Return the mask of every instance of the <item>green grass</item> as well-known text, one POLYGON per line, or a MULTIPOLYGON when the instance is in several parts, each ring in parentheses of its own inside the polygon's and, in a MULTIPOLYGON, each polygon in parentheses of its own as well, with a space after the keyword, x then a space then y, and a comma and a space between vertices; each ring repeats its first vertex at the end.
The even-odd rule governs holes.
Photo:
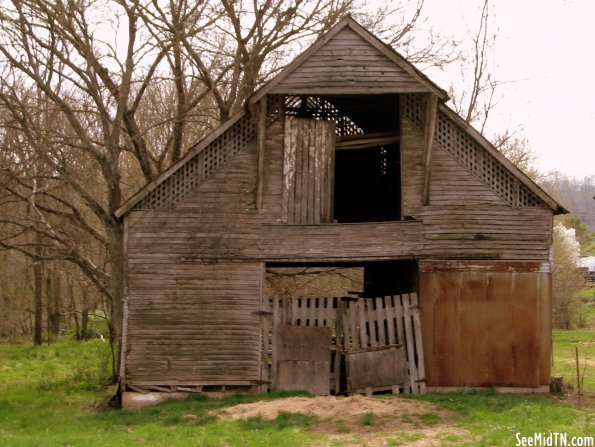
POLYGON ((302 446, 308 440, 318 439, 321 435, 307 431, 314 418, 300 414, 282 413, 273 421, 260 421, 256 419, 241 422, 221 421, 207 413, 212 410, 244 402, 285 397, 297 393, 281 393, 263 396, 254 395, 231 396, 221 400, 212 400, 199 395, 185 401, 167 402, 154 407, 138 410, 119 410, 110 408, 106 403, 111 391, 105 386, 109 373, 109 345, 96 340, 88 342, 61 342, 50 346, 0 345, 0 445, 4 447, 51 446, 189 446, 302 446))
MULTIPOLYGON (((84 343, 66 342, 35 348, 24 345, 0 345, 0 446, 61 446, 302 446, 324 441, 326 435, 311 431, 318 421, 316 417, 283 411, 273 422, 255 418, 244 421, 222 421, 211 413, 215 410, 236 404, 286 397, 297 393, 278 393, 267 395, 236 395, 217 400, 198 395, 184 401, 173 401, 140 410, 119 410, 108 407, 105 401, 111 394, 105 383, 109 374, 109 346, 96 340, 84 343)), ((462 415, 455 420, 455 425, 471 434, 443 433, 435 439, 444 445, 506 446, 514 444, 514 433, 530 434, 534 432, 562 431, 572 435, 587 435, 595 432, 594 412, 572 407, 547 397, 528 397, 499 395, 490 391, 479 393, 436 394, 415 397, 455 411, 462 415)), ((417 432, 390 432, 388 427, 377 424, 375 414, 362 415, 361 423, 379 431, 386 445, 402 445, 425 436, 417 432)), ((556 331, 556 357, 562 362, 577 342, 594 335, 588 331, 556 331)), ((417 428, 439 427, 444 421, 434 411, 408 416, 417 428)), ((338 433, 347 433, 351 428, 337 416, 335 423, 338 433)))
POLYGON ((430 402, 462 414, 464 417, 459 426, 469 431, 473 440, 457 440, 457 446, 503 446, 516 445, 515 436, 517 432, 526 437, 534 433, 565 432, 570 436, 591 436, 595 431, 595 414, 590 410, 573 408, 569 405, 561 403, 547 396, 527 396, 501 395, 493 391, 484 391, 480 392, 466 392, 458 393, 418 395, 413 398, 430 402))
POLYGON ((576 388, 576 370, 575 349, 578 348, 579 356, 579 368, 581 376, 584 374, 584 390, 595 391, 595 329, 589 329, 563 330, 553 330, 553 360, 552 375, 563 376, 566 383, 572 383, 576 388))

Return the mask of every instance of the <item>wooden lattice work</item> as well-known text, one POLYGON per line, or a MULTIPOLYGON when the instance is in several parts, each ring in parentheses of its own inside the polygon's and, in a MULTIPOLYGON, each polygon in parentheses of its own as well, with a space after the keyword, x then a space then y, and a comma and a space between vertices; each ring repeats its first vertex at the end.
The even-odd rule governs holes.
MULTIPOLYGON (((214 173, 223 165, 227 163, 249 143, 256 138, 256 127, 257 117, 252 114, 247 113, 228 129, 194 156, 135 206, 134 209, 154 209, 169 208, 181 200, 194 190, 214 173)), ((283 113, 283 98, 278 95, 272 95, 267 102, 267 125, 271 124, 281 117, 283 113)))
POLYGON ((336 124, 336 134, 340 136, 351 135, 358 135, 364 133, 363 129, 356 125, 349 117, 344 114, 330 102, 320 97, 306 96, 294 96, 288 95, 285 100, 285 115, 320 120, 333 120, 336 124))
MULTIPOLYGON (((434 139, 441 147, 449 152, 458 162, 510 205, 521 207, 547 207, 545 203, 515 177, 508 169, 462 128, 455 123, 444 113, 439 111, 434 135, 434 139)), ((403 108, 405 117, 420 129, 424 129, 426 110, 425 94, 408 94, 404 95, 403 108)))

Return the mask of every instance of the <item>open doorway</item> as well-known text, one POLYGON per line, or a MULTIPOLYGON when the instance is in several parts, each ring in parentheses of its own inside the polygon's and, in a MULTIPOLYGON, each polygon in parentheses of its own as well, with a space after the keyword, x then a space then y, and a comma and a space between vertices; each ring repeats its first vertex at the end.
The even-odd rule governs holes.
POLYGON ((356 392, 420 392, 422 387, 417 380, 423 376, 423 358, 419 356, 421 336, 419 321, 416 290, 417 284, 417 263, 412 260, 396 260, 359 263, 269 263, 266 269, 267 297, 263 308, 270 309, 271 319, 265 331, 265 345, 272 349, 264 348, 269 355, 271 390, 292 390, 305 389, 314 394, 323 395, 356 392))
POLYGON ((336 140, 334 155, 334 169, 332 185, 332 204, 331 221, 343 223, 393 221, 401 219, 401 172, 399 94, 381 94, 379 95, 350 95, 311 97, 305 96, 290 96, 286 98, 285 112, 288 116, 317 120, 334 121, 336 140))

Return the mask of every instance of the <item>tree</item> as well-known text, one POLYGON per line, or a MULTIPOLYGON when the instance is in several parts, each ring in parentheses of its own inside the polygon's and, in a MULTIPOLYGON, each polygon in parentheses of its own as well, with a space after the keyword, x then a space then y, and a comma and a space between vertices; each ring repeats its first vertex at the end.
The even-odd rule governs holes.
POLYGON ((536 157, 535 153, 529 142, 525 137, 507 131, 502 134, 496 135, 494 145, 497 149, 520 169, 525 174, 534 181, 539 183, 543 176, 535 165, 536 157))
MULTIPOLYGON (((358 13, 356 0, 324 0, 313 2, 281 0, 248 2, 240 0, 172 0, 164 3, 157 0, 10 0, 0 8, 0 145, 0 194, 2 234, 0 246, 24 254, 37 263, 69 262, 78 268, 103 298, 109 317, 110 341, 118 341, 122 307, 122 228, 113 213, 139 185, 152 180, 212 128, 240 108, 245 99, 284 64, 300 39, 314 39, 333 25, 347 12, 358 13)), ((398 44, 411 49, 412 28, 421 18, 422 0, 414 5, 410 19, 399 28, 387 26, 391 16, 403 6, 378 9, 370 19, 398 44)), ((418 60, 428 59, 429 63, 445 63, 438 51, 449 46, 435 44, 436 53, 418 53, 418 60)))
POLYGON ((553 239, 553 262, 552 266, 553 288, 553 320, 555 328, 570 329, 579 322, 578 317, 581 304, 580 298, 580 294, 584 285, 584 275, 579 268, 578 260, 579 254, 579 244, 576 239, 574 230, 565 227, 559 223, 554 226, 553 239))
POLYGON ((481 8, 477 30, 468 34, 471 42, 471 48, 465 53, 471 56, 462 56, 461 73, 462 80, 468 87, 457 91, 452 85, 450 89, 451 103, 453 108, 466 122, 475 126, 483 135, 490 115, 498 100, 497 91, 502 82, 497 79, 493 65, 493 55, 497 34, 491 31, 492 16, 490 10, 490 0, 484 0, 481 8))

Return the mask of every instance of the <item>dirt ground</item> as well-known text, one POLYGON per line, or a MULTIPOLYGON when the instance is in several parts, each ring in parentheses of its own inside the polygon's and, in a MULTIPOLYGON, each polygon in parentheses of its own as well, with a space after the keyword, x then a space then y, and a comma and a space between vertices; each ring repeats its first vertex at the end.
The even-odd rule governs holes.
POLYGON ((317 417, 317 422, 310 427, 311 430, 326 434, 325 439, 319 445, 359 446, 364 445, 372 447, 397 445, 404 446, 417 446, 448 445, 451 441, 454 445, 463 440, 470 441, 470 434, 453 425, 460 416, 454 413, 431 404, 407 399, 357 396, 343 397, 296 397, 238 405, 221 410, 217 414, 219 418, 231 420, 258 418, 265 420, 275 419, 281 412, 300 413, 317 417))

